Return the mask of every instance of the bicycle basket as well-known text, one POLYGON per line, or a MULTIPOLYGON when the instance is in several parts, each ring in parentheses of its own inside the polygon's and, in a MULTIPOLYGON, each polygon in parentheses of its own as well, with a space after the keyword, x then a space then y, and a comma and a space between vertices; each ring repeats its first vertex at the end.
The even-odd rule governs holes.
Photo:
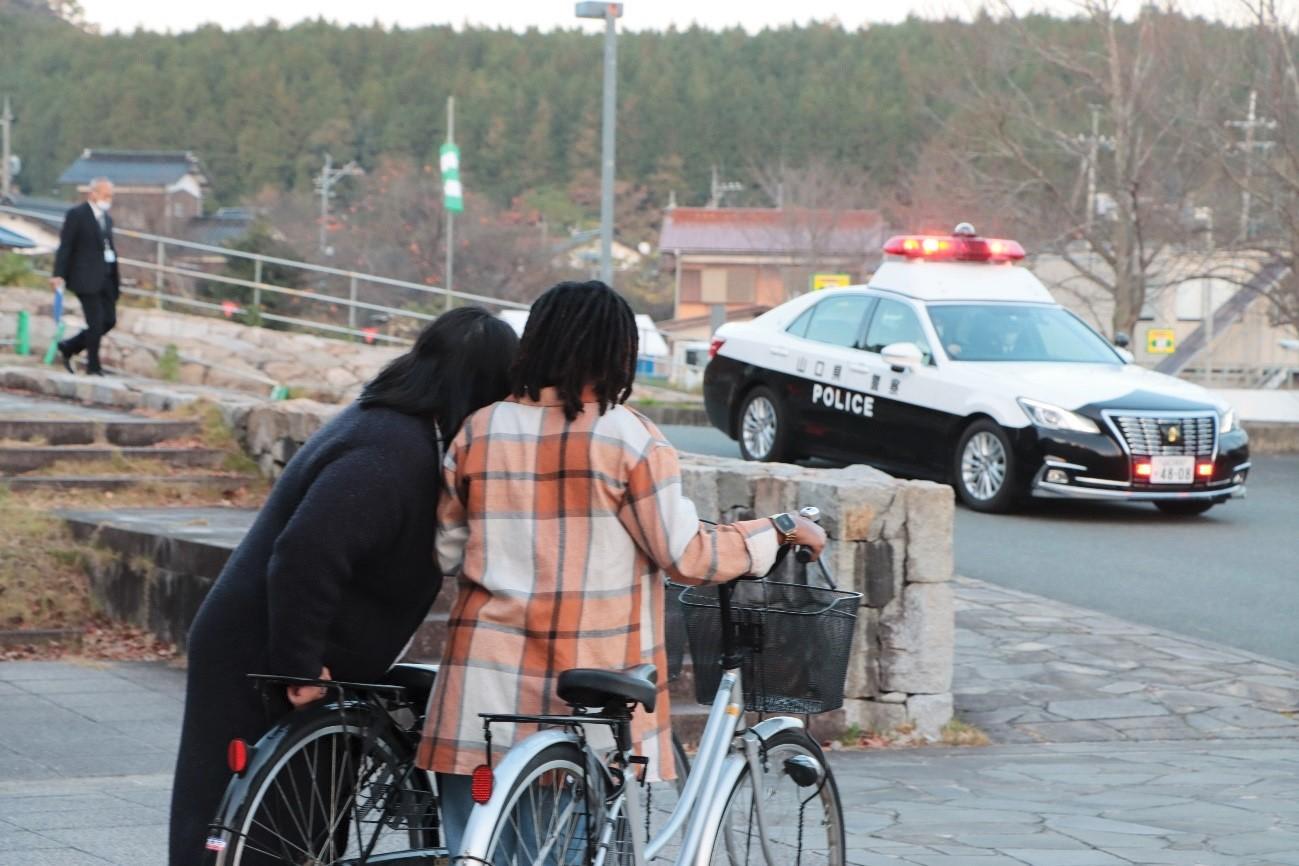
POLYGON ((681 591, 686 587, 668 581, 665 585, 665 602, 664 623, 665 645, 667 660, 667 680, 671 682, 678 679, 683 670, 687 641, 687 634, 684 611, 680 599, 681 591))
MULTIPOLYGON (((823 713, 842 707, 845 682, 861 594, 792 583, 767 581, 735 583, 730 611, 739 636, 745 705, 748 711, 805 714, 823 713)), ((711 704, 721 681, 722 638, 717 584, 686 588, 679 598, 688 631, 698 702, 711 704)))

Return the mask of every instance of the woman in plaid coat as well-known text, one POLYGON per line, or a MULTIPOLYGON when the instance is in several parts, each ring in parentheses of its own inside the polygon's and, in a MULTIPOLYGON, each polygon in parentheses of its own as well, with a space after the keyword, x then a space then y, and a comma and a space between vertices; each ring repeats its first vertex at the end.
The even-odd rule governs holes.
MULTIPOLYGON (((450 615, 448 639, 419 753, 419 766, 438 772, 448 847, 456 853, 470 806, 468 774, 486 758, 480 713, 541 714, 567 711, 554 693, 558 674, 572 668, 623 669, 648 662, 665 671, 663 571, 677 582, 696 584, 768 572, 783 540, 821 550, 825 533, 801 517, 795 537, 782 540, 768 518, 715 527, 700 523, 694 504, 683 496, 676 452, 652 423, 623 404, 631 393, 639 340, 634 316, 628 304, 603 282, 557 284, 534 304, 513 369, 513 397, 471 414, 448 450, 438 514, 437 551, 443 572, 458 575, 458 594, 450 615)), ((671 779, 670 708, 666 682, 661 681, 655 713, 638 712, 632 726, 638 752, 650 758, 650 779, 671 779)), ((502 752, 534 730, 535 726, 493 725, 493 750, 502 752)))

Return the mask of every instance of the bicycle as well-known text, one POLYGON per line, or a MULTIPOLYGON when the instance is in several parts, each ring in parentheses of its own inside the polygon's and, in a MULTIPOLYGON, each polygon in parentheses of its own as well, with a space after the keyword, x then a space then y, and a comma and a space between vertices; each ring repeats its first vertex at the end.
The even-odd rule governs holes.
MULTIPOLYGON (((301 866, 365 866, 369 864, 433 864, 448 856, 442 844, 435 788, 429 774, 415 767, 415 756, 437 665, 397 664, 379 684, 258 675, 250 676, 263 690, 301 684, 322 686, 330 695, 307 708, 288 714, 254 745, 236 739, 229 744, 227 758, 232 777, 206 840, 205 866, 259 866, 271 863, 301 866)), ((663 809, 654 810, 648 798, 644 820, 647 830, 662 817, 663 809)), ((689 763, 678 737, 672 740, 679 767, 688 772, 689 763)), ((679 795, 679 783, 659 796, 679 795)))
POLYGON ((838 591, 823 563, 819 565, 831 588, 761 580, 682 589, 680 601, 686 606, 697 693, 703 703, 715 680, 711 707, 694 765, 666 824, 645 840, 633 825, 648 759, 632 754, 631 721, 635 707, 655 708, 657 671, 647 664, 621 672, 586 669, 569 670, 559 676, 556 693, 574 710, 572 715, 482 715, 489 756, 492 724, 533 723, 546 726, 509 750, 494 768, 489 761, 473 773, 474 808, 466 828, 460 862, 498 866, 638 866, 669 857, 679 866, 712 864, 845 864, 845 842, 842 806, 832 772, 820 748, 798 717, 774 716, 747 727, 741 706, 755 712, 821 712, 841 706, 848 654, 861 594, 838 591), (614 748, 603 756, 588 744, 587 726, 602 726, 613 732, 614 748), (792 664, 766 655, 779 649, 796 650, 792 664), (674 856, 667 846, 684 831, 674 856), (701 612, 716 611, 719 624, 701 612), (811 616, 794 624, 785 620, 811 616))

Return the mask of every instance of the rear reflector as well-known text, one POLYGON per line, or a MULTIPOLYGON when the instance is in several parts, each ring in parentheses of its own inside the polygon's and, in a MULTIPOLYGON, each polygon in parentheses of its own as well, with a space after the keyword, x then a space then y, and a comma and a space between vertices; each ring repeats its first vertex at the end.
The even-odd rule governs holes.
POLYGON ((227 761, 230 771, 235 774, 242 774, 247 768, 249 753, 248 744, 244 740, 237 738, 229 742, 227 750, 227 761))
POLYGON ((494 780, 492 768, 484 764, 477 767, 473 770, 471 781, 471 797, 476 804, 485 804, 492 798, 494 780))
POLYGON ((714 358, 725 343, 725 339, 723 338, 714 337, 710 343, 708 354, 710 359, 714 358))

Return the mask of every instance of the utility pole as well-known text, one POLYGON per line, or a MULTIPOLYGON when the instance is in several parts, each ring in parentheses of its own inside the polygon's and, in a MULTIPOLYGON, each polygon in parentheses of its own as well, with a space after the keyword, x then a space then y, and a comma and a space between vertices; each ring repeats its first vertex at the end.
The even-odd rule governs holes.
POLYGON ((1090 233, 1096 213, 1097 195, 1097 168, 1100 149, 1114 150, 1114 137, 1100 135, 1100 117, 1102 106, 1093 103, 1089 106, 1091 114, 1091 136, 1077 136, 1078 140, 1088 145, 1088 153, 1086 165, 1086 179, 1087 189, 1085 225, 1086 230, 1090 233))
POLYGON ((10 199, 12 191, 11 125, 14 119, 11 109, 9 95, 4 97, 3 110, 0 114, 0 137, 3 141, 0 145, 0 194, 0 199, 10 199))
POLYGON ((614 199, 617 63, 616 21, 623 13, 623 4, 619 2, 591 2, 587 1, 576 4, 576 16, 582 18, 602 19, 605 23, 602 125, 601 234, 601 280, 611 286, 613 281, 613 268, 612 255, 614 199))
POLYGON ((446 220, 446 272, 445 276, 446 302, 446 309, 450 310, 453 306, 454 266, 454 215, 463 209, 463 190, 459 175, 459 152, 454 143, 454 129, 455 111, 454 96, 447 96, 447 138, 440 152, 440 166, 443 178, 444 190, 444 209, 446 220))
POLYGON ((319 240, 319 249, 322 255, 332 256, 333 248, 327 244, 327 226, 329 215, 329 202, 333 193, 333 186, 341 177, 363 175, 365 171, 353 160, 340 168, 334 169, 330 153, 325 153, 324 160, 320 175, 315 179, 315 185, 320 195, 319 240))
MULTIPOLYGON (((720 207, 725 194, 732 192, 738 192, 744 189, 744 183, 733 181, 720 181, 718 168, 714 165, 711 169, 710 196, 709 207, 715 208, 720 207)), ((784 203, 778 202, 778 207, 784 203)))
POLYGON ((1245 151, 1244 181, 1242 185, 1242 202, 1238 240, 1248 240, 1250 232, 1250 216, 1252 197, 1250 186, 1252 176, 1253 158, 1255 150, 1266 151, 1273 146, 1275 142, 1255 140, 1255 129, 1274 129, 1277 125, 1275 120, 1257 117, 1256 108, 1257 92, 1251 89, 1247 119, 1243 121, 1226 121, 1227 126, 1245 130, 1245 141, 1235 146, 1245 151))

